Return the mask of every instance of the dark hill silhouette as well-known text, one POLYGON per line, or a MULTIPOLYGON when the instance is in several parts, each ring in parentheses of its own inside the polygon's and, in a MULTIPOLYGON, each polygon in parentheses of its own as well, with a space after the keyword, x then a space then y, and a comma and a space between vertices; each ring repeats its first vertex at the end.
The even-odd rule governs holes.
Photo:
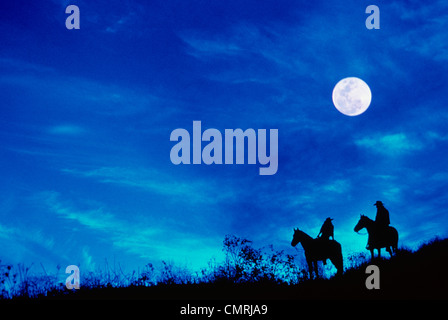
MULTIPOLYGON (((274 277, 268 277, 269 273, 262 274, 263 264, 259 261, 263 259, 255 249, 251 248, 249 241, 235 237, 226 239, 230 249, 234 249, 234 258, 239 259, 242 254, 246 255, 239 265, 232 265, 231 261, 217 269, 219 273, 207 281, 197 283, 187 282, 181 283, 173 278, 169 281, 161 282, 155 285, 142 285, 137 283, 124 287, 103 286, 99 287, 90 287, 83 286, 77 292, 69 292, 65 290, 57 290, 48 292, 46 297, 41 296, 37 299, 178 299, 188 300, 197 299, 203 300, 214 299, 279 299, 283 300, 298 299, 448 299, 448 274, 446 270, 448 263, 448 239, 436 239, 421 246, 416 252, 405 249, 398 249, 397 254, 389 259, 378 259, 366 261, 356 267, 347 269, 342 276, 328 279, 317 279, 311 280, 304 278, 295 284, 289 284, 274 277), (368 290, 365 286, 365 281, 368 275, 364 272, 368 264, 376 264, 380 270, 380 290, 368 290), (257 262, 261 269, 257 271, 257 262), (248 268, 253 268, 249 273, 248 268)), ((280 252, 274 252, 268 259, 274 262, 273 258, 279 259, 280 252)))

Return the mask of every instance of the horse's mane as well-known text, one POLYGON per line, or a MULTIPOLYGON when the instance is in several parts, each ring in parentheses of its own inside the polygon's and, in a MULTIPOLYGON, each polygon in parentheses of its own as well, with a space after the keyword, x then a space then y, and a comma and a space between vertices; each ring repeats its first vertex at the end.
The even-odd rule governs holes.
POLYGON ((361 215, 361 218, 363 218, 369 221, 369 222, 373 222, 375 221, 371 219, 367 216, 363 215, 361 215))
POLYGON ((298 229, 297 228, 296 232, 299 232, 309 240, 312 240, 313 238, 303 231, 298 229))

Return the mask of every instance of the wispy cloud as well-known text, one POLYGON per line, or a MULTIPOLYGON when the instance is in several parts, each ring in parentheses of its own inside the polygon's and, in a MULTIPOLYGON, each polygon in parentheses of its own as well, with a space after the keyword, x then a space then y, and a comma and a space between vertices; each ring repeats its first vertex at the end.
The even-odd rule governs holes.
POLYGON ((6 223, 4 224, 0 223, 0 246, 4 247, 0 256, 0 260, 5 258, 8 263, 17 261, 20 262, 31 258, 32 259, 46 260, 47 256, 51 256, 55 246, 55 239, 38 227, 29 227, 25 229, 20 225, 10 225, 6 223))
MULTIPOLYGON (((227 33, 223 34, 218 37, 200 33, 196 31, 183 32, 180 36, 188 45, 187 53, 199 59, 221 59, 227 57, 234 59, 240 59, 245 63, 238 64, 238 68, 233 69, 234 76, 248 74, 257 75, 267 77, 272 80, 279 76, 279 70, 293 74, 302 74, 309 70, 298 57, 294 57, 290 55, 290 51, 302 41, 293 36, 295 28, 291 27, 286 30, 278 30, 266 27, 261 28, 252 24, 239 24, 232 27, 227 33), (254 62, 257 64, 259 69, 249 68, 246 70, 240 68, 246 65, 251 66, 254 62), (268 67, 271 73, 265 72, 268 67), (274 71, 273 66, 280 69, 274 71)), ((229 78, 229 70, 223 70, 229 78)), ((299 52, 298 55, 302 56, 304 52, 299 52)))
MULTIPOLYGON (((75 110, 81 114, 86 114, 116 116, 125 116, 139 114, 151 110, 158 111, 165 100, 148 92, 143 92, 129 87, 103 82, 95 81, 90 79, 57 73, 53 69, 43 66, 16 59, 0 59, 0 68, 7 70, 0 75, 0 83, 7 85, 12 85, 26 91, 31 100, 34 109, 44 107, 47 116, 51 116, 52 111, 75 110)), ((160 112, 154 112, 154 119, 160 116, 160 112)))
POLYGON ((346 179, 337 179, 323 186, 323 190, 339 194, 346 193, 348 192, 351 186, 350 183, 350 181, 346 179))
POLYGON ((135 11, 131 11, 127 13, 127 14, 120 17, 116 18, 115 22, 106 27, 105 31, 109 33, 115 33, 126 28, 126 25, 130 23, 130 22, 138 17, 137 13, 135 11))
MULTIPOLYGON (((94 231, 98 232, 98 239, 102 238, 113 244, 114 246, 119 247, 129 252, 141 255, 145 255, 154 251, 155 246, 151 244, 150 237, 156 235, 161 235, 163 231, 155 226, 147 227, 140 226, 119 218, 102 207, 92 206, 87 209, 79 209, 71 202, 63 199, 59 192, 49 191, 36 195, 36 199, 38 199, 53 213, 58 217, 69 220, 78 225, 94 231)), ((89 257, 87 249, 84 249, 82 258, 87 261, 90 266, 95 264, 89 257)), ((64 227, 69 228, 69 224, 64 227)))
MULTIPOLYGON (((201 234, 199 230, 183 230, 181 226, 173 225, 167 226, 163 220, 154 221, 148 226, 132 219, 124 219, 110 212, 102 206, 92 205, 88 208, 80 209, 70 201, 64 199, 58 192, 48 191, 36 195, 36 199, 40 199, 47 208, 58 217, 69 220, 78 225, 97 232, 97 239, 103 239, 114 247, 149 261, 169 260, 173 257, 180 254, 178 248, 180 242, 184 248, 183 258, 185 262, 193 255, 197 266, 204 265, 211 258, 210 252, 215 252, 221 241, 216 237, 212 237, 201 234), (170 236, 166 237, 168 229, 170 236)), ((95 266, 96 262, 90 254, 88 248, 84 246, 81 257, 88 266, 95 266)))
POLYGON ((43 234, 42 230, 35 230, 29 229, 25 231, 25 230, 0 224, 0 237, 14 241, 21 239, 21 241, 26 241, 35 243, 49 250, 53 248, 54 244, 54 239, 43 234))
POLYGON ((390 4, 391 12, 395 12, 394 16, 398 23, 404 26, 396 36, 392 37, 390 42, 391 46, 406 50, 406 51, 415 52, 429 59, 442 62, 448 60, 448 34, 446 31, 448 27, 448 17, 446 10, 448 7, 446 1, 440 0, 439 1, 423 2, 417 2, 411 3, 407 1, 395 1, 390 4))
POLYGON ((217 203, 229 198, 232 194, 229 192, 223 192, 213 182, 201 180, 191 181, 192 180, 184 181, 178 177, 174 180, 171 176, 154 169, 123 167, 102 167, 95 169, 82 171, 75 169, 63 169, 62 171, 66 173, 83 177, 95 179, 102 183, 114 184, 124 187, 141 189, 150 192, 170 196, 176 196, 178 200, 182 199, 187 202, 192 203, 217 203))
POLYGON ((355 144, 360 147, 362 147, 374 152, 382 154, 391 156, 398 155, 410 152, 422 150, 424 148, 423 144, 419 141, 411 138, 404 133, 395 133, 397 134, 375 135, 377 136, 366 137, 355 140, 355 144))
POLYGON ((62 125, 58 125, 52 126, 47 129, 48 133, 56 135, 77 136, 84 134, 86 131, 86 129, 80 126, 76 125, 70 125, 64 124, 62 125))

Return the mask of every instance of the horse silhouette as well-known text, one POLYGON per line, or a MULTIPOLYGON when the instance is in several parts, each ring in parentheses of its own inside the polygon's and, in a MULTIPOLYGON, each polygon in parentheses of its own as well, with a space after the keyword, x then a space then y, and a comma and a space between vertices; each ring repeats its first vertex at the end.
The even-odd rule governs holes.
POLYGON ((354 228, 354 231, 357 232, 362 229, 366 228, 369 235, 368 243, 370 248, 369 249, 371 253, 372 259, 374 258, 374 249, 378 249, 378 257, 382 256, 381 255, 381 248, 386 248, 386 249, 392 257, 393 252, 396 252, 399 238, 397 230, 394 227, 388 226, 385 228, 378 228, 375 222, 371 219, 366 216, 361 215, 359 220, 357 224, 354 228))
POLYGON ((294 248, 299 243, 301 243, 304 250, 306 259, 309 269, 310 278, 313 278, 313 269, 315 272, 317 278, 318 274, 317 261, 323 261, 325 265, 328 258, 337 269, 337 277, 343 273, 343 261, 341 245, 337 241, 324 239, 320 238, 314 239, 304 232, 296 228, 294 232, 293 238, 291 244, 294 248))

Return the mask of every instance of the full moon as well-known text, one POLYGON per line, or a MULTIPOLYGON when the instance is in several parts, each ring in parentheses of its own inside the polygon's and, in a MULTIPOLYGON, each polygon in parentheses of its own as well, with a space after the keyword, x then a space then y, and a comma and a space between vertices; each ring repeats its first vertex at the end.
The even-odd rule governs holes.
POLYGON ((356 116, 361 114, 366 111, 369 106, 371 102, 372 95, 369 87, 364 81, 358 78, 354 77, 349 77, 341 80, 336 84, 333 90, 332 97, 333 102, 338 111, 348 116, 356 116))

